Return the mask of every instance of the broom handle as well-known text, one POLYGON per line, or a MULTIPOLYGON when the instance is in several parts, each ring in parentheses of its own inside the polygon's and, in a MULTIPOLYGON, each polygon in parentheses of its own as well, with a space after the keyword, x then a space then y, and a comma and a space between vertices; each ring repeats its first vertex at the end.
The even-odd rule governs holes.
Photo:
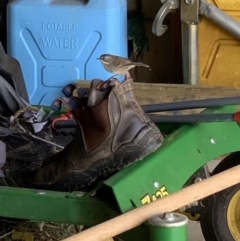
POLYGON ((223 190, 240 182, 240 165, 237 166, 215 175, 200 182, 196 183, 170 195, 140 207, 107 221, 86 230, 63 240, 64 241, 103 241, 109 238, 117 235, 133 228, 140 225, 147 220, 153 216, 164 213, 173 211, 183 207, 189 204, 204 198, 215 193, 223 190))

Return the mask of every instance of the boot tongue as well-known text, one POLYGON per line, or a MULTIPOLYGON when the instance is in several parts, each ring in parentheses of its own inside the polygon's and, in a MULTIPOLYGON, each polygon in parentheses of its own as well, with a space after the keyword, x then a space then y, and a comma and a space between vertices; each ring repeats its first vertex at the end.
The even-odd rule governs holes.
POLYGON ((89 93, 87 106, 92 107, 90 106, 95 106, 99 104, 105 99, 107 99, 109 94, 111 90, 111 87, 107 81, 105 81, 98 79, 93 79, 90 86, 90 91, 89 93))

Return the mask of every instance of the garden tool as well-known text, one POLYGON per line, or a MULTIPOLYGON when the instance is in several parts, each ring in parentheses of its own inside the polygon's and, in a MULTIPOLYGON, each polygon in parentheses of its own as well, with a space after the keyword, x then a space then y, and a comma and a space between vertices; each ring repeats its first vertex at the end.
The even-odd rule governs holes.
MULTIPOLYGON (((233 122, 240 123, 240 112, 235 112, 237 113, 223 113, 199 114, 194 114, 174 115, 163 115, 157 114, 153 115, 149 115, 150 120, 154 122, 155 124, 170 123, 199 123, 220 122, 233 122)), ((54 128, 74 128, 77 126, 77 122, 73 119, 59 119, 54 122, 54 128)))
POLYGON ((216 122, 233 122, 240 123, 240 112, 235 112, 237 113, 213 113, 209 114, 205 113, 201 114, 196 114, 176 115, 151 115, 150 118, 155 124, 166 123, 197 123, 216 122))
POLYGON ((130 164, 141 159, 161 146, 163 138, 159 130, 145 113, 137 102, 132 92, 131 79, 126 80, 121 83, 116 79, 110 79, 107 86, 105 81, 96 79, 91 82, 87 106, 80 106, 73 110, 72 113, 77 121, 77 125, 75 135, 71 143, 62 151, 46 159, 43 163, 42 167, 35 176, 35 184, 40 187, 58 190, 66 190, 81 189, 89 185, 99 178, 108 176, 116 171, 121 169, 130 164), (101 86, 105 86, 105 88, 98 88, 101 86))
POLYGON ((197 100, 177 101, 179 102, 161 103, 145 105, 142 105, 143 110, 147 113, 155 112, 172 111, 182 110, 204 108, 218 107, 230 105, 238 105, 240 104, 240 100, 239 96, 234 96, 236 97, 228 97, 214 98, 210 98, 197 100))
POLYGON ((58 128, 56 126, 56 124, 57 122, 65 120, 72 120, 74 117, 71 112, 66 112, 68 113, 64 113, 60 115, 59 116, 52 119, 51 123, 51 127, 54 129, 58 128))

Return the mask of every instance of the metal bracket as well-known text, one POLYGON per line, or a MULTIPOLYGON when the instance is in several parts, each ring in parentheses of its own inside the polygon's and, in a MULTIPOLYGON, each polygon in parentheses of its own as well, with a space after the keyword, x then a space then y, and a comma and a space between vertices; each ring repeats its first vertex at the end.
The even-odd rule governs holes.
POLYGON ((181 22, 185 23, 186 24, 198 24, 200 20, 199 17, 199 0, 181 0, 181 22))
POLYGON ((158 12, 155 18, 152 26, 152 30, 153 34, 154 34, 158 36, 162 36, 167 30, 168 28, 169 27, 165 25, 164 26, 163 21, 167 14, 171 12, 175 9, 179 8, 179 1, 177 0, 161 0, 161 1, 163 4, 159 11, 158 12))

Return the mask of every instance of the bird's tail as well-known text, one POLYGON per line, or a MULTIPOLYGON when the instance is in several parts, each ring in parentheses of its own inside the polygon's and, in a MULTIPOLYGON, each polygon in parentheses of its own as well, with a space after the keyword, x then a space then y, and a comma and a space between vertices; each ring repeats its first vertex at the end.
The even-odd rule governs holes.
POLYGON ((151 67, 149 65, 139 62, 133 62, 134 65, 141 67, 149 68, 151 71, 151 67))

